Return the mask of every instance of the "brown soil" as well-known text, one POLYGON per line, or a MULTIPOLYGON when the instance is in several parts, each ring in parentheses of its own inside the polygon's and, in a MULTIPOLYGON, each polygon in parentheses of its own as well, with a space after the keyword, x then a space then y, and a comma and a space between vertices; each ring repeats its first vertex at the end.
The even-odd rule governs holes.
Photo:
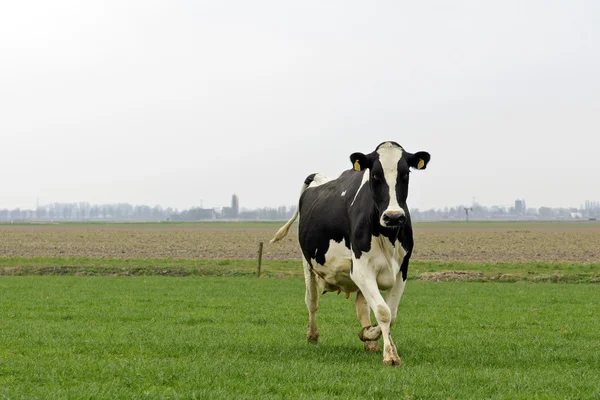
POLYGON ((420 280, 429 281, 439 282, 448 281, 457 281, 474 280, 485 277, 482 272, 472 271, 442 271, 440 272, 425 272, 420 274, 419 277, 420 280))
MULTIPOLYGON (((268 243, 276 231, 276 228, 196 228, 192 225, 183 228, 179 226, 59 225, 37 226, 20 226, 0 225, 0 257, 85 257, 108 258, 168 258, 191 259, 252 259, 256 257, 258 242, 264 242, 263 259, 270 260, 301 259, 296 231, 292 230, 284 240, 275 244, 268 243)), ((552 224, 547 227, 519 229, 513 226, 486 228, 453 228, 415 226, 415 248, 412 259, 427 261, 456 261, 481 263, 518 262, 600 262, 600 224, 575 226, 552 224)))

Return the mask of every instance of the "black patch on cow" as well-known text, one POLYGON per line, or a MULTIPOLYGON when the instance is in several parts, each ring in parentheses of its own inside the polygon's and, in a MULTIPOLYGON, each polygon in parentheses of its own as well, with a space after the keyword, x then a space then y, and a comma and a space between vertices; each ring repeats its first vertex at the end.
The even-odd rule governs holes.
POLYGON ((426 169, 428 162, 429 164, 430 158, 430 154, 426 152, 422 151, 421 151, 414 154, 409 153, 405 153, 406 155, 407 162, 409 166, 409 167, 423 170, 426 169), (423 164, 420 169, 418 167, 419 163, 422 159, 423 164))
POLYGON ((304 184, 309 185, 314 181, 314 176, 315 178, 316 173, 312 173, 314 174, 311 174, 305 179, 304 184))
POLYGON ((325 258, 331 239, 340 244, 343 240, 345 246, 350 250, 350 237, 349 222, 346 203, 348 199, 352 200, 360 182, 362 174, 352 170, 344 172, 339 178, 328 182, 322 185, 306 189, 301 196, 299 203, 300 218, 298 232, 301 247, 304 257, 312 267, 311 260, 315 259, 319 264, 325 265, 325 258), (359 177, 357 181, 352 177, 359 177), (345 191, 344 197, 340 194, 345 191))

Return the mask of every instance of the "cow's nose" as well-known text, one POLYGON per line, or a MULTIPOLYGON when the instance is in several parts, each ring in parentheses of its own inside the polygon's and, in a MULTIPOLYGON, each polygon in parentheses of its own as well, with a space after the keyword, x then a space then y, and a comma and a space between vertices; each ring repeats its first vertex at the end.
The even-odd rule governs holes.
POLYGON ((404 213, 403 212, 395 211, 391 211, 384 213, 383 218, 384 223, 388 226, 396 226, 400 225, 405 222, 406 217, 404 213))

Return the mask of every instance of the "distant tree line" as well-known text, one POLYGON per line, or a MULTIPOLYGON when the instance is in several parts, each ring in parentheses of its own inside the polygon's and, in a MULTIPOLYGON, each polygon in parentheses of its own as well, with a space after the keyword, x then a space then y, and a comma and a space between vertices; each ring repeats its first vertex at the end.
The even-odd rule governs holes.
POLYGON ((523 203, 523 208, 513 207, 494 206, 488 207, 476 203, 469 206, 465 205, 461 205, 454 207, 446 207, 443 209, 431 209, 425 210, 411 209, 411 216, 413 220, 461 220, 465 219, 465 209, 469 208, 469 219, 480 220, 578 220, 600 219, 600 203, 596 202, 586 202, 586 205, 579 208, 552 208, 544 206, 537 208, 525 208, 523 203))
MULTIPOLYGON (((76 221, 115 221, 119 222, 180 221, 233 220, 288 220, 295 211, 295 206, 266 207, 255 209, 239 209, 239 201, 234 194, 231 207, 215 208, 206 208, 194 207, 182 210, 144 205, 133 205, 126 203, 96 205, 85 202, 71 203, 54 203, 38 207, 34 210, 10 209, 0 209, 0 222, 29 222, 76 221)), ((579 208, 552 208, 548 207, 526 208, 523 202, 521 207, 484 206, 476 203, 470 206, 462 205, 429 210, 411 209, 412 220, 463 220, 465 216, 465 208, 469 208, 469 218, 475 220, 567 220, 600 219, 600 202, 589 201, 579 208)))
POLYGON ((250 210, 245 209, 239 210, 236 202, 234 207, 228 207, 209 209, 197 207, 181 210, 170 208, 164 208, 158 205, 152 207, 147 205, 132 205, 127 203, 107 204, 97 205, 84 202, 76 203, 56 203, 40 206, 33 210, 27 209, 0 209, 0 222, 26 222, 37 221, 41 222, 64 221, 116 221, 123 222, 130 221, 134 222, 161 221, 192 221, 215 220, 284 220, 290 218, 295 210, 295 206, 288 207, 282 206, 275 208, 268 207, 250 210))

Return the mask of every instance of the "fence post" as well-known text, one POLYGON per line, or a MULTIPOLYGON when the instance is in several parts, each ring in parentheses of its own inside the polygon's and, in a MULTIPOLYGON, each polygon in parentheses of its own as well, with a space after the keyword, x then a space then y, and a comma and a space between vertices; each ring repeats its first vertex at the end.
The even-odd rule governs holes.
POLYGON ((259 242, 258 255, 257 273, 257 277, 260 277, 261 273, 262 254, 263 250, 263 242, 259 242))

